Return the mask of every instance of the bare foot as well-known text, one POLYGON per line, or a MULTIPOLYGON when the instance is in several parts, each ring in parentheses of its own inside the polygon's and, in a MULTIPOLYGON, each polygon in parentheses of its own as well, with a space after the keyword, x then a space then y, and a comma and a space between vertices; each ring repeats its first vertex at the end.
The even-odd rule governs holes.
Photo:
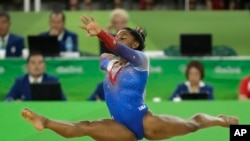
POLYGON ((42 131, 44 128, 44 124, 46 120, 45 118, 35 113, 28 109, 23 109, 21 113, 23 117, 24 118, 34 126, 38 131, 42 131))
POLYGON ((222 126, 225 127, 230 127, 230 125, 238 125, 239 124, 239 120, 238 117, 232 116, 219 115, 218 117, 224 120, 225 121, 225 125, 222 126))

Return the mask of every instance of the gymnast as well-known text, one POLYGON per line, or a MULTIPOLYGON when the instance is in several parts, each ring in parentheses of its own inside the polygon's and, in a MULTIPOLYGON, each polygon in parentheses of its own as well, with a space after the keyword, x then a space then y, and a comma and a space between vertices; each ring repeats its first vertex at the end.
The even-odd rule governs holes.
POLYGON ((97 121, 64 122, 51 119, 27 109, 22 110, 22 116, 38 130, 49 129, 66 138, 70 138, 88 136, 98 141, 136 141, 145 138, 149 140, 160 140, 188 134, 204 128, 219 126, 228 128, 231 125, 240 123, 236 116, 224 116, 226 115, 213 116, 201 113, 196 114, 188 119, 184 119, 169 115, 156 115, 152 113, 144 102, 143 95, 148 77, 149 71, 149 59, 142 51, 145 47, 146 32, 140 26, 135 29, 125 27, 118 31, 115 37, 102 30, 93 17, 80 16, 80 20, 84 24, 79 27, 86 31, 89 37, 96 37, 105 43, 108 49, 114 52, 115 56, 111 54, 102 54, 100 58, 100 68, 108 73, 107 74, 103 84, 107 106, 111 115, 111 119, 105 119, 97 121))

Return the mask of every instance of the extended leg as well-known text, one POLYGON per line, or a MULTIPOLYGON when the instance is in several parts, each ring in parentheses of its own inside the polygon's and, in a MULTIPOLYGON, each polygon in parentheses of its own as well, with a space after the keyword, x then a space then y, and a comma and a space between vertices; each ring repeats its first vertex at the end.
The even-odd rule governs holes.
POLYGON ((37 114, 28 109, 24 109, 22 112, 22 116, 36 128, 36 129, 41 131, 45 128, 50 129, 62 136, 68 138, 78 137, 85 136, 89 136, 98 141, 136 141, 136 138, 134 134, 129 130, 125 127, 121 125, 113 120, 105 119, 105 120, 89 122, 91 121, 83 121, 75 123, 56 121, 47 118, 37 114))
POLYGON ((227 127, 231 124, 238 124, 238 118, 234 117, 224 116, 220 116, 216 117, 205 114, 197 114, 190 118, 190 119, 186 120, 176 117, 172 116, 160 115, 159 116, 153 115, 149 111, 149 113, 145 115, 143 123, 144 125, 144 130, 146 137, 147 138, 153 140, 165 139, 170 138, 176 136, 184 135, 189 133, 194 132, 200 129, 216 126, 227 127))

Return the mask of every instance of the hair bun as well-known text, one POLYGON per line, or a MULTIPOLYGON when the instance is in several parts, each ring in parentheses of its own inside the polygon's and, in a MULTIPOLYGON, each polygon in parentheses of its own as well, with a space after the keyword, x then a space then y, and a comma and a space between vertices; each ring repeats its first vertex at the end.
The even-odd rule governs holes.
POLYGON ((139 26, 137 27, 135 28, 137 29, 135 29, 138 34, 143 38, 144 41, 147 35, 146 31, 141 27, 139 26))

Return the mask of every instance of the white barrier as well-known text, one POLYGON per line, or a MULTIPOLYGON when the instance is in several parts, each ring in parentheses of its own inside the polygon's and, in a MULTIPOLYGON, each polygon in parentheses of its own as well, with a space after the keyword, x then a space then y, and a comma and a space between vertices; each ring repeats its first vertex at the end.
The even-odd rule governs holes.
MULTIPOLYGON (((30 12, 31 10, 31 0, 23 0, 24 6, 24 12, 30 12)), ((41 10, 41 0, 34 0, 34 11, 36 12, 40 12, 41 10)))

